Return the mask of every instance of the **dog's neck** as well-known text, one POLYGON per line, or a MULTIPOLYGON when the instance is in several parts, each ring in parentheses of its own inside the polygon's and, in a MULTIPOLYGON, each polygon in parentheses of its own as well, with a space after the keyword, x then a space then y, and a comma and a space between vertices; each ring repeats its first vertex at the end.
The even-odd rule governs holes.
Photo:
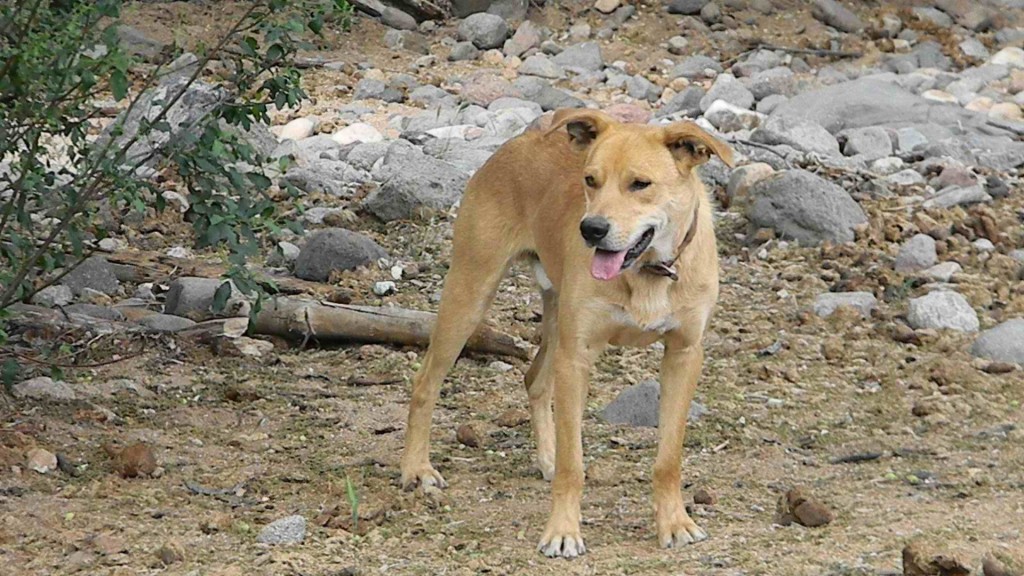
POLYGON ((671 259, 646 263, 642 265, 641 271, 658 276, 670 278, 673 281, 678 281, 679 277, 675 265, 686 248, 693 240, 696 234, 700 206, 699 202, 695 207, 690 226, 675 253, 671 259))

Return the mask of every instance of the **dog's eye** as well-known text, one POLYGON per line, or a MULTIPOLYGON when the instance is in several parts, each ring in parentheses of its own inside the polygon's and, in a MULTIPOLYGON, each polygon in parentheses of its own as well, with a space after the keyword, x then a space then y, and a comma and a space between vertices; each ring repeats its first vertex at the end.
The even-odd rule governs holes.
POLYGON ((584 180, 587 187, 591 188, 595 188, 597 184, 595 179, 593 176, 589 175, 587 176, 586 176, 584 180))
POLYGON ((639 191, 643 190, 647 188, 651 185, 651 181, 639 180, 639 179, 633 181, 630 186, 631 191, 639 191))

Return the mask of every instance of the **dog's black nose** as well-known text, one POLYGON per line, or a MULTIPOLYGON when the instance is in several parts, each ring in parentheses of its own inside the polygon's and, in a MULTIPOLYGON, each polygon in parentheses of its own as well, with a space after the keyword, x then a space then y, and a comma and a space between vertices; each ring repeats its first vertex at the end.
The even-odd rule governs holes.
POLYGON ((580 226, 580 231, 585 241, 591 246, 595 245, 603 239, 608 233, 610 229, 610 223, 606 218, 598 216, 593 216, 582 219, 580 226))

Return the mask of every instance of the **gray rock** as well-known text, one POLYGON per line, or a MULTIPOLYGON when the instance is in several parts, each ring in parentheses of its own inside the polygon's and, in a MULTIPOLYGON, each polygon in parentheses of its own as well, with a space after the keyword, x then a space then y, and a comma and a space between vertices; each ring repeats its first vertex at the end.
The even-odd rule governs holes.
POLYGON ((755 112, 735 106, 723 100, 716 100, 704 114, 704 118, 720 131, 725 132, 733 132, 741 130, 750 130, 756 128, 762 120, 762 116, 755 112))
POLYGON ((509 97, 503 97, 492 102, 487 106, 488 111, 494 112, 506 109, 526 108, 534 111, 538 117, 543 111, 541 107, 536 103, 532 101, 519 98, 509 97))
POLYGON ((392 103, 401 103, 404 99, 404 94, 400 91, 389 87, 382 81, 371 78, 364 78, 358 82, 353 92, 353 98, 356 100, 379 100, 392 103))
POLYGON ((306 519, 300 515, 294 515, 279 519, 264 527, 257 537, 257 542, 263 544, 278 545, 297 544, 304 541, 306 534, 306 519))
POLYGON ((67 306, 62 310, 69 314, 77 314, 93 318, 114 322, 120 322, 125 320, 124 314, 116 309, 104 306, 86 303, 78 303, 67 306))
POLYGON ((133 27, 123 24, 118 24, 115 29, 118 40, 122 47, 128 54, 142 58, 149 61, 156 61, 162 54, 167 45, 148 36, 141 31, 133 27))
POLYGON ((924 177, 916 171, 908 168, 894 173, 884 178, 885 183, 896 186, 902 186, 923 185, 925 181, 924 177))
POLYGON ((486 11, 490 14, 496 15, 507 21, 520 21, 525 19, 527 14, 529 4, 529 0, 492 0, 486 11))
POLYGON ((300 252, 300 248, 291 242, 284 241, 280 241, 272 252, 266 257, 266 265, 274 267, 288 267, 297 259, 300 252))
POLYGON ((710 2, 701 9, 700 14, 702 20, 709 25, 721 23, 722 18, 722 12, 718 5, 714 2, 710 2))
POLYGON ((786 96, 776 94, 767 96, 759 101, 755 106, 755 110, 760 113, 766 114, 770 114, 780 105, 788 100, 786 96))
MULTIPOLYGON (((607 405, 601 412, 601 418, 606 422, 612 424, 623 424, 636 427, 657 427, 659 422, 660 385, 656 380, 646 380, 623 389, 614 400, 607 405)), ((692 401, 688 415, 688 421, 692 423, 697 421, 708 413, 707 408, 698 402, 692 401)))
MULTIPOLYGON (((1024 143, 1007 136, 993 136, 981 133, 972 133, 964 135, 959 135, 936 141, 924 148, 923 154, 928 157, 948 157, 967 165, 979 165, 999 171, 1008 171, 1024 165, 1024 143)), ((945 107, 958 109, 955 105, 945 107)), ((978 127, 979 132, 984 128, 978 127)), ((977 114, 983 118, 987 116, 977 114)))
MULTIPOLYGON (((814 153, 826 156, 839 156, 839 147, 836 138, 820 125, 812 121, 787 115, 780 116, 777 109, 756 131, 751 134, 751 140, 764 144, 775 145, 786 145, 800 151, 814 153)), ((780 106, 788 105, 784 103, 780 106)))
POLYGON ((516 136, 521 133, 540 115, 539 111, 532 108, 507 108, 494 111, 482 127, 486 130, 488 134, 506 140, 516 136))
POLYGON ((669 54, 678 55, 682 55, 686 54, 689 48, 689 42, 684 36, 673 36, 667 41, 669 54))
POLYGON ((935 239, 925 234, 917 234, 905 242, 900 248, 895 263, 895 269, 899 272, 914 272, 926 269, 936 264, 938 259, 935 239))
POLYGON ((477 116, 486 112, 484 108, 475 105, 471 105, 463 108, 434 108, 410 118, 405 118, 401 123, 401 130, 405 132, 425 132, 431 129, 463 124, 474 124, 477 116))
POLYGON ((699 14, 709 0, 669 0, 667 8, 670 14, 693 15, 699 14))
POLYGON ((542 54, 535 54, 525 59, 518 70, 519 74, 536 76, 548 79, 559 79, 565 77, 565 72, 547 56, 542 54))
POLYGON ((922 272, 922 275, 938 282, 949 282, 954 275, 962 271, 962 267, 956 262, 943 262, 930 267, 922 272))
POLYGON ((534 77, 519 77, 512 85, 522 93, 523 97, 540 105, 544 111, 548 111, 563 108, 579 108, 584 106, 584 101, 564 91, 552 86, 545 79, 534 77))
POLYGON ((747 212, 748 219, 754 227, 772 228, 783 238, 796 240, 803 245, 816 245, 823 241, 849 242, 854 240, 854 227, 868 221, 861 207, 842 188, 811 173, 801 170, 788 170, 754 184, 750 194, 752 201, 747 212))
POLYGON ((656 102, 661 96, 662 89, 646 78, 640 75, 636 75, 629 78, 626 82, 626 90, 628 95, 632 98, 639 100, 646 100, 649 102, 656 102))
MULTIPOLYGON (((423 151, 433 157, 446 162, 467 174, 472 174, 481 167, 493 155, 493 150, 479 146, 477 141, 468 141, 460 139, 435 139, 425 144, 423 151)), ((495 129, 511 129, 506 127, 491 127, 495 129)))
POLYGON ((870 317, 872 311, 877 308, 877 300, 873 294, 869 292, 830 292, 817 295, 813 305, 813 312, 820 317, 829 317, 840 307, 850 307, 855 309, 864 317, 870 317))
POLYGON ((924 296, 910 300, 907 320, 910 326, 916 329, 947 329, 965 332, 976 332, 979 328, 979 320, 974 310, 962 295, 956 292, 945 290, 936 290, 924 296))
POLYGON ((190 319, 168 314, 153 314, 142 317, 135 321, 136 324, 150 331, 160 333, 175 333, 195 326, 196 322, 190 319))
POLYGON ((464 18, 470 15, 481 12, 486 12, 489 7, 492 3, 492 0, 450 0, 453 15, 458 18, 464 18))
POLYGON ((720 63, 716 59, 701 55, 696 55, 690 57, 678 64, 670 70, 669 77, 672 79, 683 77, 691 80, 698 79, 702 79, 708 77, 706 71, 711 70, 714 74, 718 74, 722 73, 723 69, 720 63))
POLYGON ((915 59, 919 68, 935 68, 941 70, 947 70, 951 69, 951 60, 943 53, 942 46, 936 42, 932 41, 926 41, 918 44, 911 53, 915 59))
POLYGON ((390 29, 386 32, 384 38, 384 42, 387 47, 396 50, 403 50, 418 54, 429 54, 430 50, 430 46, 428 41, 424 35, 411 31, 390 29))
POLYGON ((971 347, 971 355, 999 362, 1013 363, 1024 366, 1024 318, 1014 318, 1006 321, 992 328, 982 332, 971 347))
POLYGON ((31 297, 31 303, 40 306, 51 308, 70 304, 74 300, 74 295, 71 289, 65 285, 51 285, 41 290, 31 297))
POLYGON ((120 285, 116 275, 114 266, 101 256, 92 256, 85 260, 63 278, 61 283, 69 288, 77 296, 81 296, 86 289, 95 290, 107 295, 113 295, 117 293, 120 285))
POLYGON ((594 42, 585 42, 567 48, 563 50, 558 54, 554 56, 553 61, 561 67, 575 71, 596 71, 601 70, 604 66, 604 60, 599 45, 594 42))
POLYGON ((450 51, 448 57, 448 61, 459 61, 476 60, 480 55, 480 51, 472 42, 466 41, 455 43, 450 51))
POLYGON ((339 228, 328 228, 312 233, 300 250, 299 255, 294 264, 294 273, 296 277, 307 280, 321 282, 327 282, 332 272, 351 270, 374 262, 381 258, 387 257, 386 251, 370 238, 359 233, 339 228))
POLYGON ((25 399, 42 400, 65 401, 75 400, 77 396, 73 388, 63 381, 58 380, 54 381, 50 377, 42 376, 20 382, 12 387, 11 392, 16 398, 25 399))
POLYGON ((772 95, 792 96, 796 91, 796 77, 789 68, 780 66, 755 73, 751 76, 747 87, 757 101, 772 95))
POLYGON ((966 39, 959 44, 960 51, 966 56, 978 60, 984 60, 988 59, 990 55, 988 49, 980 41, 972 37, 966 39))
POLYGON ((360 143, 356 145, 351 149, 346 157, 346 162, 355 169, 368 171, 372 169, 375 163, 384 156, 391 144, 388 142, 380 141, 382 142, 370 142, 360 143))
POLYGON ((945 13, 933 7, 916 7, 911 10, 917 18, 943 28, 947 28, 953 26, 953 19, 945 13))
POLYGON ((454 95, 438 87, 427 84, 419 87, 410 92, 407 97, 409 102, 421 104, 433 107, 438 105, 451 104, 453 107, 457 100, 454 95))
POLYGON ((509 26, 501 16, 485 13, 475 13, 463 19, 458 28, 458 35, 461 40, 472 42, 478 48, 485 50, 495 48, 501 48, 509 34, 509 26))
POLYGON ((814 0, 812 11, 814 17, 826 24, 841 31, 853 33, 862 30, 865 26, 864 22, 855 14, 840 4, 835 0, 814 0))
POLYGON ((281 179, 306 193, 325 193, 335 197, 344 198, 350 198, 357 188, 369 180, 370 176, 368 172, 353 167, 345 162, 317 159, 308 162, 306 166, 291 167, 281 179))
POLYGON ((702 112, 706 112, 710 108, 711 104, 717 100, 723 100, 739 108, 750 109, 754 102, 754 96, 740 81, 730 74, 721 74, 716 79, 712 86, 701 100, 700 104, 702 112))
POLYGON ((844 131, 838 135, 846 140, 843 149, 843 154, 847 156, 855 156, 869 162, 881 158, 890 156, 893 152, 891 138, 885 129, 878 127, 870 127, 866 128, 860 128, 844 131))
POLYGON ((216 278, 190 277, 180 277, 171 282, 165 300, 164 313, 199 321, 217 317, 234 317, 248 315, 249 305, 243 294, 229 281, 216 278), (216 293, 225 282, 229 284, 231 291, 222 310, 214 312, 213 307, 216 293))
POLYGON ((705 94, 704 90, 698 86, 688 86, 676 95, 656 112, 656 116, 660 117, 678 114, 693 118, 699 116, 702 112, 700 103, 705 94))
POLYGON ((970 186, 950 186, 939 191, 935 195, 922 203, 922 207, 927 208, 950 208, 954 206, 959 206, 991 201, 992 197, 986 192, 981 184, 977 184, 970 186))
POLYGON ((380 18, 382 23, 392 28, 400 30, 414 31, 418 30, 418 25, 416 19, 410 15, 400 10, 386 5, 382 10, 380 18))
POLYGON ((543 39, 543 36, 539 27, 531 21, 527 20, 520 24, 511 38, 504 43, 503 52, 508 56, 521 56, 531 49, 539 46, 543 39))
POLYGON ((393 145, 385 155, 378 177, 383 183, 366 198, 363 204, 374 215, 385 221, 414 218, 421 210, 448 210, 460 199, 468 179, 468 174, 450 163, 428 156, 416 147, 393 145))
POLYGON ((901 128, 896 131, 896 152, 903 154, 911 152, 919 148, 925 147, 928 143, 928 139, 921 131, 916 128, 910 127, 905 128, 901 128))

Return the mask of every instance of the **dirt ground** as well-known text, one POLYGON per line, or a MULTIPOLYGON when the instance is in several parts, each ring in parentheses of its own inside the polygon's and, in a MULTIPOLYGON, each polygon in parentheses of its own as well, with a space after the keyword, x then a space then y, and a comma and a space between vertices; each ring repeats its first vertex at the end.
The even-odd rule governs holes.
MULTIPOLYGON (((655 348, 612 350, 599 360, 583 425, 588 480, 582 510, 588 554, 574 561, 544 559, 535 549, 549 509, 548 486, 534 469, 523 377, 529 364, 509 358, 464 356, 446 382, 434 421, 433 461, 451 485, 442 495, 401 492, 398 467, 410 381, 422 351, 373 345, 300 349, 280 341, 264 359, 244 359, 170 337, 104 342, 129 359, 63 375, 86 399, 66 404, 29 402, 0 397, 0 573, 13 575, 88 574, 105 575, 580 574, 865 575, 901 573, 900 552, 907 542, 919 539, 963 555, 976 567, 992 551, 1024 558, 1024 373, 990 374, 967 354, 971 335, 924 332, 917 343, 897 343, 892 331, 917 287, 885 285, 886 244, 867 236, 844 248, 774 248, 761 260, 734 237, 744 225, 726 212, 717 223, 722 265, 722 296, 706 342, 707 359, 697 396, 710 412, 689 428, 684 463, 686 499, 699 487, 717 495, 716 505, 694 505, 692 516, 711 535, 707 541, 677 550, 660 550, 655 538, 650 487, 656 430, 605 425, 596 415, 623 387, 657 375, 660 352, 655 348), (869 319, 841 313, 823 321, 806 311, 815 296, 839 282, 889 289, 882 312, 869 319), (836 512, 835 522, 819 528, 773 525, 776 500, 792 486, 803 486, 836 512), (155 479, 123 479, 112 471, 105 443, 153 445, 162 473, 155 479), (294 513, 308 518, 310 531, 300 545, 272 547, 256 544, 256 534, 271 521, 294 513), (23 453, 38 445, 78 463, 75 475, 26 471, 23 453), (470 423, 483 439, 480 448, 468 448, 455 440, 455 430, 470 423), (358 492, 358 523, 352 523, 346 482, 358 492), (195 486, 233 491, 211 495, 196 492, 195 486), (865 453, 878 457, 842 464, 842 460, 865 453)), ((451 219, 440 215, 434 221, 385 226, 364 217, 353 223, 403 261, 421 263, 420 286, 404 282, 387 303, 431 311, 448 261, 451 219)), ((511 334, 534 339, 541 302, 526 267, 517 267, 501 287, 489 321, 511 334)), ((1024 309, 1024 296, 997 262, 964 255, 960 290, 974 302, 1000 298, 1007 316, 1024 309)), ((356 30, 328 37, 326 58, 373 62, 386 71, 404 70, 408 63, 382 48, 380 25, 360 18, 356 30)), ((133 7, 129 20, 184 39, 208 33, 209 9, 185 3, 133 7)), ((630 58, 640 69, 668 53, 655 47, 671 32, 660 17, 641 14, 648 33, 625 33, 605 59, 630 58)), ((319 112, 347 103, 338 73, 312 69, 307 79, 319 112)), ((387 269, 354 272, 340 282, 362 303, 381 304, 370 290, 374 281, 388 279, 387 269)), ((875 231, 901 224, 895 215, 867 202, 875 231)), ((995 207, 1010 215, 1024 210, 1020 193, 995 207)), ((566 11, 548 10, 543 19, 569 18, 566 11)))

